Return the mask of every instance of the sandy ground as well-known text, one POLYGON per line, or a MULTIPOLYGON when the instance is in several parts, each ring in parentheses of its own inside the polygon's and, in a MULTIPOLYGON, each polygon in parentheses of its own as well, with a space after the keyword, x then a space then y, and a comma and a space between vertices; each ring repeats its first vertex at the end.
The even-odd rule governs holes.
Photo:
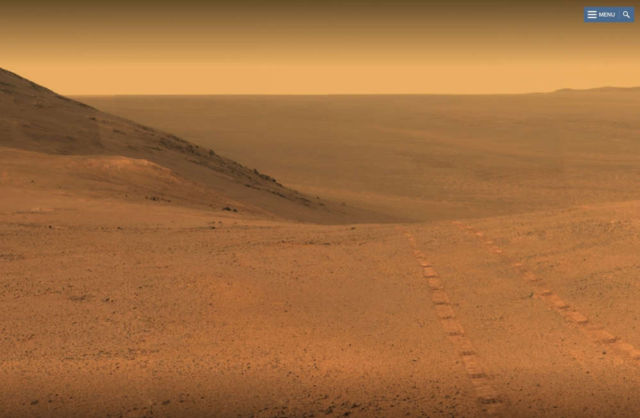
POLYGON ((640 341, 636 331, 640 290, 635 279, 639 271, 637 202, 595 206, 506 217, 400 225, 369 224, 325 226, 248 219, 242 215, 183 208, 164 202, 123 202, 117 199, 77 197, 72 194, 3 185, 0 207, 0 249, 2 321, 0 399, 5 416, 311 416, 337 415, 370 416, 479 416, 638 416, 640 408, 636 387, 640 384, 640 341))
MULTIPOLYGON (((502 135, 476 146, 459 130, 434 123, 451 140, 440 155, 430 142, 409 141, 407 136, 374 138, 369 152, 356 149, 339 123, 334 139, 303 146, 293 140, 284 161, 295 165, 297 152, 302 164, 281 169, 285 180, 308 170, 317 176, 298 177, 304 196, 221 157, 209 158, 176 139, 168 143, 182 147, 143 154, 148 141, 166 144, 167 135, 100 114, 101 123, 136 136, 139 149, 128 152, 126 137, 109 129, 85 149, 81 134, 60 142, 52 127, 61 120, 56 97, 39 100, 39 92, 25 83, 22 95, 14 96, 15 79, 3 85, 20 109, 31 109, 34 96, 38 111, 13 115, 23 126, 12 124, 13 101, 4 101, 0 126, 0 415, 8 417, 149 417, 420 416, 591 417, 640 415, 639 285, 640 198, 635 187, 634 121, 622 123, 615 138, 570 136, 553 172, 552 136, 523 148, 523 141, 494 148, 508 137, 531 138, 530 124, 514 131, 518 112, 502 102, 496 105, 510 122, 502 135), (367 211, 304 200, 315 188, 330 190, 339 182, 350 205, 361 202, 367 211), (380 158, 390 147, 397 151, 381 166, 380 158), (438 192, 447 189, 438 200, 416 191, 438 192), (386 222, 366 221, 387 212, 386 222), (353 152, 323 153, 353 147, 353 152), (420 148, 413 165, 406 162, 420 148), (359 166, 357 155, 370 160, 359 166), (372 164, 383 168, 361 171, 372 164), (573 173, 554 180, 556 173, 573 173)), ((237 145, 238 135, 229 132, 228 148, 250 148, 267 163, 275 156, 260 153, 259 141, 237 145)), ((467 103, 470 125, 490 115, 484 107, 467 103)), ((297 133, 312 132, 317 123, 296 115, 297 133)), ((567 129, 580 130, 567 114, 572 107, 560 105, 567 129)), ((76 115, 76 104, 65 109, 89 130, 87 114, 76 115)), ((489 137, 499 122, 486 120, 489 137)), ((396 114, 396 124, 414 125, 396 114)), ((562 100, 580 103, 573 92, 562 100)), ((462 113, 451 110, 449 123, 462 113)))

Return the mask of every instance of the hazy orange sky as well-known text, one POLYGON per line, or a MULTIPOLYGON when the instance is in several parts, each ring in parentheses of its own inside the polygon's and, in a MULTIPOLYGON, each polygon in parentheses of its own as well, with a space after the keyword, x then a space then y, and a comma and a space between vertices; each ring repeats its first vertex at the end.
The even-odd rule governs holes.
MULTIPOLYGON (((507 93, 604 86, 640 86, 640 22, 625 24, 583 24, 583 7, 593 4, 573 1, 302 1, 125 1, 4 1, 0 21, 0 66, 64 94, 250 94, 411 93, 507 93)), ((635 5, 598 1, 597 5, 635 5)))

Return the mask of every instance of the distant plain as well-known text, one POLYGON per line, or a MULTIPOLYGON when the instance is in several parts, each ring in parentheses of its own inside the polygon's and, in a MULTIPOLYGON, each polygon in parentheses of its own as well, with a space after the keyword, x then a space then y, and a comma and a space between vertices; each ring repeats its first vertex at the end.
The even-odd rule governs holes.
POLYGON ((403 220, 433 220, 518 213, 590 203, 620 201, 640 198, 640 191, 636 186, 640 180, 640 120, 637 115, 640 98, 640 89, 604 89, 580 91, 567 90, 551 93, 518 95, 472 96, 125 96, 83 97, 79 99, 100 109, 178 134, 199 145, 213 148, 223 155, 270 174, 286 185, 303 192, 381 211, 403 220))

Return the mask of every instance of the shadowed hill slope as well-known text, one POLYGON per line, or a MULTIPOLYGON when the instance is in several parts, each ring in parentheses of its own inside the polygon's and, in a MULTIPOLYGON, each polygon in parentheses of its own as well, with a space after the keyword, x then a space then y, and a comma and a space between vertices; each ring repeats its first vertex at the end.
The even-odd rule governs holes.
MULTIPOLYGON (((90 156, 121 157, 150 162, 155 167, 165 168, 191 185, 199 185, 190 193, 185 193, 183 183, 174 187, 172 196, 186 203, 211 206, 211 194, 226 196, 228 201, 239 202, 256 212, 281 218, 315 222, 350 222, 376 218, 367 214, 305 196, 280 184, 273 178, 216 154, 213 150, 195 145, 173 135, 155 130, 128 120, 101 112, 89 106, 62 96, 8 71, 0 69, 0 146, 57 156, 90 156)), ((100 162, 101 171, 148 170, 150 166, 139 163, 126 163, 122 161, 116 165, 113 160, 100 162)), ((127 181, 125 174, 119 181, 127 181)))

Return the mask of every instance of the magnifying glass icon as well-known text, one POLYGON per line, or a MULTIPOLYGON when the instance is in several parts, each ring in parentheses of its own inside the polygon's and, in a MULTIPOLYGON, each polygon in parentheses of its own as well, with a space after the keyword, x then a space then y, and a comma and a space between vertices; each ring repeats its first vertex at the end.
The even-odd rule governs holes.
POLYGON ((623 11, 622 13, 623 17, 626 17, 624 18, 630 19, 630 15, 628 11, 623 11))

